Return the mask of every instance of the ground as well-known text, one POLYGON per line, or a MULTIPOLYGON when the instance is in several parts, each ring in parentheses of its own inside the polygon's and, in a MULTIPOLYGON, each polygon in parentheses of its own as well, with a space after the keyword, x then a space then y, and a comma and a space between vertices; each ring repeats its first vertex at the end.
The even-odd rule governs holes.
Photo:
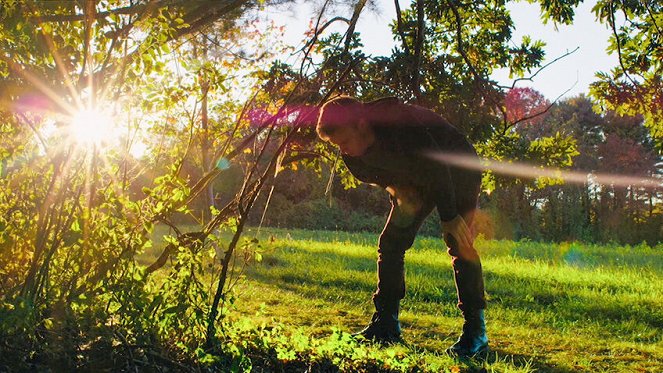
POLYGON ((419 237, 406 255, 407 294, 401 305, 401 318, 405 343, 387 348, 358 343, 348 335, 365 326, 373 311, 371 297, 376 281, 376 234, 272 229, 263 228, 260 232, 250 228, 246 235, 260 238, 259 261, 252 261, 234 286, 234 301, 228 311, 224 333, 229 344, 238 346, 239 366, 256 371, 440 371, 557 372, 588 371, 663 372, 663 254, 663 247, 605 245, 476 239, 476 247, 482 258, 488 299, 487 324, 492 352, 487 361, 456 361, 443 351, 457 339, 462 323, 456 304, 456 295, 449 257, 441 240, 433 237, 419 237))
MULTIPOLYGON (((451 370, 476 369, 526 371, 631 371, 654 372, 663 371, 663 287, 663 247, 635 247, 583 245, 575 243, 547 244, 527 242, 477 240, 477 248, 482 255, 489 305, 486 315, 492 353, 488 362, 454 362, 443 352, 457 337, 462 321, 455 305, 456 298, 449 258, 440 240, 433 238, 419 238, 406 256, 407 295, 402 304, 402 321, 406 345, 391 347, 395 359, 416 355, 426 371, 440 367, 451 370)), ((329 339, 331 334, 358 331, 369 319, 373 309, 369 298, 375 286, 375 251, 376 235, 263 229, 260 235, 264 244, 262 261, 251 266, 236 288, 236 300, 229 318, 264 326, 278 326, 287 339, 294 335, 307 337, 307 344, 316 339, 329 339)))

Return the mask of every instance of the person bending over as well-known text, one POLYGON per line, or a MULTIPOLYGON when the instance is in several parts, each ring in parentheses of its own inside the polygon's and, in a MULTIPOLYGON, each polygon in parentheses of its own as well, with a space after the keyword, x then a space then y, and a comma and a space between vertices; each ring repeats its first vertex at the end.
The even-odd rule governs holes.
POLYGON ((488 349, 484 315, 486 304, 481 263, 478 253, 474 248, 471 228, 480 190, 481 175, 478 171, 456 168, 434 159, 431 154, 442 152, 477 157, 473 147, 458 130, 442 117, 422 107, 402 103, 396 98, 386 98, 366 103, 351 97, 339 97, 326 102, 321 109, 316 128, 319 137, 338 146, 347 168, 358 180, 385 188, 391 198, 391 211, 379 239, 377 266, 378 287, 373 296, 375 311, 368 326, 356 334, 378 342, 387 343, 400 341, 399 302, 405 295, 404 257, 424 219, 436 208, 440 216, 443 235, 451 257, 458 299, 458 306, 464 316, 464 323, 459 340, 446 351, 451 354, 464 357, 487 353, 488 349))

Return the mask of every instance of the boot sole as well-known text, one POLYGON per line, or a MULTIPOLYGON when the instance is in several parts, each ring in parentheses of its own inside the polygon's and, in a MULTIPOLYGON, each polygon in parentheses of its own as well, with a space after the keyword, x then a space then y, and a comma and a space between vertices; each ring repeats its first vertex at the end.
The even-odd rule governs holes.
POLYGON ((485 360, 488 356, 490 350, 488 345, 486 345, 473 354, 460 353, 454 350, 450 349, 450 348, 446 350, 447 354, 453 357, 461 359, 481 359, 485 360))

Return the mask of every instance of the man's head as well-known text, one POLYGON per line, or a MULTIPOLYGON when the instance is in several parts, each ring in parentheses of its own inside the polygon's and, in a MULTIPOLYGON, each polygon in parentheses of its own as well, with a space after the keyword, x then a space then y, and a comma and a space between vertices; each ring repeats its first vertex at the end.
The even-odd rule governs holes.
POLYGON ((370 126, 366 117, 366 111, 363 103, 352 97, 339 97, 326 102, 321 109, 316 129, 319 137, 325 141, 329 141, 338 146, 343 153, 352 156, 360 156, 364 154, 370 145, 372 145, 375 139, 373 131, 370 126))

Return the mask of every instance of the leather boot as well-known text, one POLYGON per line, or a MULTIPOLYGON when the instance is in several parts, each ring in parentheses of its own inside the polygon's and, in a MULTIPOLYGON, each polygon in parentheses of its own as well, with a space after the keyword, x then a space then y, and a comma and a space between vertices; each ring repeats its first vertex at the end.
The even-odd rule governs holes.
POLYGON ((488 352, 488 340, 486 332, 484 313, 483 309, 471 310, 463 311, 464 322, 461 335, 456 343, 447 349, 447 353, 458 357, 467 358, 478 356, 485 356, 488 352))
POLYGON ((399 300, 385 301, 381 301, 375 298, 374 302, 376 309, 369 324, 362 330, 352 335, 357 337, 360 336, 364 338, 375 342, 387 344, 401 341, 401 329, 398 317, 399 311, 399 300))

